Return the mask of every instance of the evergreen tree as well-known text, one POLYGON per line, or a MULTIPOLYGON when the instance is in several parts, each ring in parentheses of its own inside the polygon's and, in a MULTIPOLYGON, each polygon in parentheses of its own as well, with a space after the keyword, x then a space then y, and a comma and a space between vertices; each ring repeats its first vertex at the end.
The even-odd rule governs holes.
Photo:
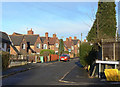
POLYGON ((94 22, 92 27, 87 36, 87 40, 90 41, 94 41, 104 39, 111 38, 115 38, 116 32, 116 13, 115 6, 116 8, 115 2, 103 2, 99 1, 98 4, 98 9, 96 14, 96 18, 94 22))
POLYGON ((63 52, 64 54, 64 44, 63 39, 60 39, 59 44, 60 42, 59 47, 59 54, 60 56, 63 52))

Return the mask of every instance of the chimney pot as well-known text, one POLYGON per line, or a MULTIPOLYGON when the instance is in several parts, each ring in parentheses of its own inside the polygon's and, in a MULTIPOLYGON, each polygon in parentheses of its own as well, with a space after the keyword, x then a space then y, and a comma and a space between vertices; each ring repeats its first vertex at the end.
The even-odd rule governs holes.
POLYGON ((66 41, 69 41, 68 37, 67 39, 66 37, 66 41))
POLYGON ((53 38, 56 38, 56 34, 53 34, 53 38))
POLYGON ((86 39, 84 39, 84 42, 86 42, 86 39))
POLYGON ((74 40, 78 39, 76 38, 78 37, 74 36, 74 40))
POLYGON ((48 32, 46 32, 45 35, 46 39, 48 39, 48 32))
POLYGON ((31 30, 28 30, 27 34, 32 35, 30 34, 34 34, 34 30, 33 32, 31 27, 31 30))
POLYGON ((72 39, 72 37, 69 37, 70 42, 72 39))

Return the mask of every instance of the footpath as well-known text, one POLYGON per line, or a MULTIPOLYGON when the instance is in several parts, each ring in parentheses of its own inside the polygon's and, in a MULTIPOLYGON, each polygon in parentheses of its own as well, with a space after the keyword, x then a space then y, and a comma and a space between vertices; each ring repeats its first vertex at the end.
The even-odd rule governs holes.
POLYGON ((29 63, 25 65, 12 67, 6 70, 2 71, 2 75, 1 78, 4 78, 15 74, 29 70, 42 66, 47 65, 58 62, 59 61, 53 61, 55 62, 51 62, 41 63, 29 63))
POLYGON ((88 72, 83 68, 79 61, 75 63, 76 65, 62 80, 61 78, 61 82, 72 83, 72 84, 81 85, 88 85, 88 87, 91 86, 105 86, 103 87, 107 86, 112 87, 115 85, 115 87, 120 87, 120 82, 108 82, 104 79, 94 78, 89 78, 88 72))

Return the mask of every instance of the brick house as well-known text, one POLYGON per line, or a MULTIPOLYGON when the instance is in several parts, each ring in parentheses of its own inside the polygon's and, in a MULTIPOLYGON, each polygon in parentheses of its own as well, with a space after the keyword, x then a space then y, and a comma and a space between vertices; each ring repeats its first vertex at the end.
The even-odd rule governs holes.
POLYGON ((32 29, 28 31, 27 34, 23 34, 15 33, 15 32, 11 35, 9 35, 11 39, 12 43, 12 46, 10 48, 10 53, 13 54, 30 54, 34 53, 32 54, 36 53, 39 54, 41 49, 49 49, 53 50, 57 53, 58 52, 59 40, 56 36, 56 34, 53 34, 53 37, 48 37, 48 32, 45 33, 45 37, 41 37, 37 34, 34 34, 34 30, 33 32, 32 29))
POLYGON ((38 53, 39 50, 40 52, 41 47, 40 46, 41 42, 40 38, 38 34, 33 34, 35 33, 31 30, 33 29, 29 30, 27 34, 26 35, 22 34, 15 33, 15 32, 11 35, 9 35, 11 39, 12 43, 12 46, 10 48, 10 53, 13 54, 19 54, 17 55, 21 54, 25 54, 38 53))
POLYGON ((74 39, 72 39, 74 46, 74 50, 75 56, 78 56, 79 52, 80 42, 79 38, 78 40, 77 37, 74 37, 74 39))
POLYGON ((80 40, 78 38, 77 40, 77 36, 76 38, 75 36, 73 40, 72 37, 68 37, 70 38, 66 38, 66 41, 64 41, 64 47, 65 51, 69 51, 70 58, 71 57, 73 57, 78 55, 79 51, 80 44, 80 40))
POLYGON ((43 45, 43 49, 50 49, 55 51, 55 53, 58 53, 59 41, 58 37, 56 37, 56 34, 53 34, 53 37, 49 37, 48 34, 48 32, 46 32, 45 35, 45 37, 40 37, 41 41, 43 45))

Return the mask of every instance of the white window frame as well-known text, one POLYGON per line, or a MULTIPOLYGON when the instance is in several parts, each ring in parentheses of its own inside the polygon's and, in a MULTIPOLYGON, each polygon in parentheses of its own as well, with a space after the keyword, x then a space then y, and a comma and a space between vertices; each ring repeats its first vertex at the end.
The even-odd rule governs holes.
POLYGON ((57 48, 59 47, 58 43, 55 44, 57 48))
POLYGON ((47 49, 47 44, 44 44, 43 49, 47 49))
POLYGON ((40 48, 40 45, 41 47, 40 43, 37 43, 36 49, 37 48, 41 49, 40 48))
POLYGON ((22 49, 25 49, 25 44, 22 44, 22 49))
POLYGON ((75 47, 71 46, 71 49, 74 50, 74 48, 75 47))

